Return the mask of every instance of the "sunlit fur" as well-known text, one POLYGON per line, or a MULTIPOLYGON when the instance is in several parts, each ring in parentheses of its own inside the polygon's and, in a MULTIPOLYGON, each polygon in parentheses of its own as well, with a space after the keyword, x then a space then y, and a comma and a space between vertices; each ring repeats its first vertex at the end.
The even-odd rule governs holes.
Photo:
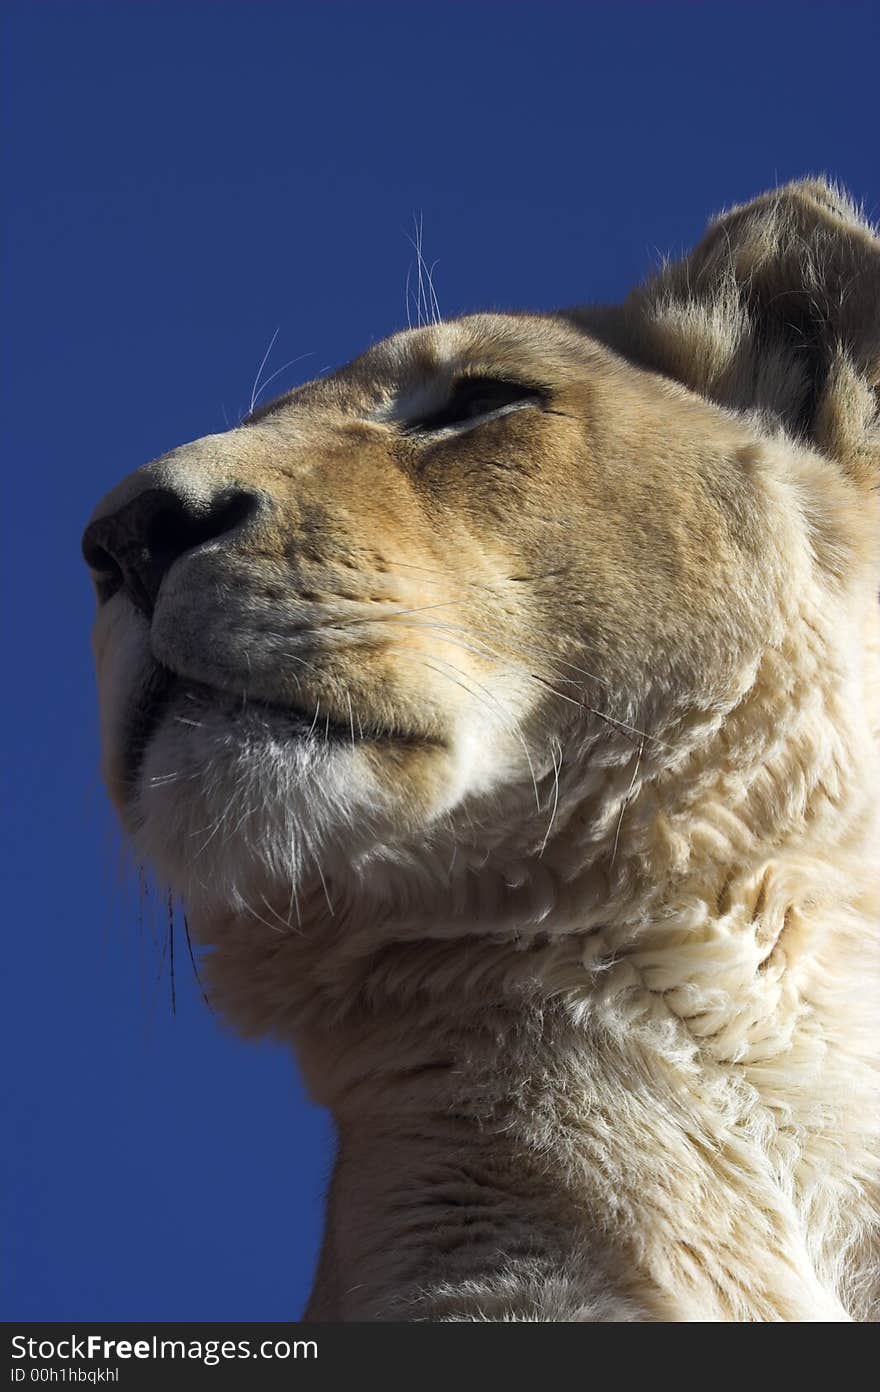
POLYGON ((877 1276, 878 844, 877 406, 880 381, 880 242, 837 189, 809 180, 722 216, 687 260, 667 266, 623 304, 546 315, 480 315, 400 333, 337 373, 289 393, 233 430, 186 445, 127 479, 95 513, 111 518, 147 488, 171 488, 197 510, 233 484, 261 500, 247 524, 182 556, 166 574, 151 625, 120 590, 100 608, 95 635, 107 783, 139 852, 184 901, 215 1002, 242 1031, 291 1041, 314 1096, 334 1110, 340 1144, 310 1319, 860 1321, 872 1318, 877 1276), (542 400, 433 437, 407 428, 467 373, 540 385, 542 400), (124 765, 125 730, 159 663, 180 677, 132 784, 124 765), (315 716, 298 730, 282 712, 288 702, 315 716))

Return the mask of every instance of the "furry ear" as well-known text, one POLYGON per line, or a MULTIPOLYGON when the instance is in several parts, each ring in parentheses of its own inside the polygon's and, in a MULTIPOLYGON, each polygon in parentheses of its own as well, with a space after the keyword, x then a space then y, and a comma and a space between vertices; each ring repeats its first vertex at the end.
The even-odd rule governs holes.
POLYGON ((668 265, 620 306, 577 309, 573 316, 585 330, 636 363, 672 377, 726 407, 767 412, 792 432, 839 461, 861 485, 877 487, 880 469, 880 238, 840 189, 818 178, 786 185, 718 217, 689 257, 668 265))

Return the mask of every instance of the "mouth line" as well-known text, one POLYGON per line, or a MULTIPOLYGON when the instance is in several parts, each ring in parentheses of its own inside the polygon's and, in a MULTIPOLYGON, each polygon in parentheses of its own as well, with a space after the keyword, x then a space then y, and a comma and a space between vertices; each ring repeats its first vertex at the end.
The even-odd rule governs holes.
POLYGON ((142 698, 133 712, 124 737, 125 776, 129 789, 133 793, 137 787, 141 770, 149 743, 160 722, 164 711, 169 703, 179 679, 167 668, 157 665, 149 675, 142 698))
POLYGON ((388 743, 399 745, 412 745, 441 744, 440 740, 427 735, 362 721, 353 711, 348 719, 322 712, 319 701, 313 711, 292 702, 278 703, 248 696, 244 693, 233 693, 202 686, 202 691, 216 701, 218 697, 229 702, 233 715, 236 711, 255 710, 277 720, 295 725, 298 738, 350 745, 388 743))
POLYGON ((233 719, 248 711, 257 713, 288 726, 292 737, 299 740, 312 739, 323 744, 367 745, 386 744, 405 747, 443 746, 444 741, 437 736, 365 723, 354 714, 347 720, 321 712, 319 702, 313 712, 292 702, 277 703, 182 677, 170 669, 157 664, 149 677, 141 700, 131 718, 124 742, 126 758, 126 780, 132 792, 136 789, 147 748, 175 694, 183 692, 205 702, 208 706, 222 710, 233 719))

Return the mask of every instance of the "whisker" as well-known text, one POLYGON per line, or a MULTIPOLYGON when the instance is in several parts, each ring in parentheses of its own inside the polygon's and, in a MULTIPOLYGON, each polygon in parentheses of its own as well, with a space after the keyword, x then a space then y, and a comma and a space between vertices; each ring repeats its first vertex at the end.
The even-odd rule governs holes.
MULTIPOLYGON (((489 647, 478 635, 485 631, 474 625, 426 624, 402 624, 399 619, 449 606, 443 603, 396 610, 389 614, 348 620, 342 622, 316 625, 314 631, 341 631, 367 623, 396 625, 402 628, 422 629, 447 635, 445 640, 452 645, 497 663, 501 661, 516 662, 516 648, 509 644, 512 650, 507 655, 489 647), (475 638, 479 647, 473 647, 449 635, 454 633, 464 633, 475 638)), ((542 675, 518 666, 508 666, 505 670, 535 683, 555 697, 600 720, 625 735, 647 740, 661 748, 672 748, 669 744, 658 737, 569 694, 559 691, 553 683, 542 675)), ((602 681, 590 673, 545 651, 544 655, 596 681, 602 681)), ((319 670, 312 664, 285 649, 280 655, 288 657, 320 676, 319 670)), ((570 685, 577 685, 572 678, 557 676, 555 680, 570 685)), ((329 716, 328 712, 326 737, 329 737, 329 716)), ((277 638, 283 638, 282 634, 271 634, 277 638)))
POLYGON ((562 751, 560 747, 559 752, 559 760, 557 764, 555 751, 551 750, 551 756, 553 760, 554 780, 553 803, 548 824, 539 853, 539 858, 543 856, 550 838, 551 831, 558 811, 559 797, 559 776, 562 765, 562 751))
POLYGON ((458 601, 452 599, 448 601, 428 605, 416 606, 394 610, 389 614, 367 616, 350 619, 338 624, 326 624, 321 626, 342 629, 375 622, 388 622, 401 615, 405 615, 449 607, 458 601))
POLYGON ((427 271, 427 279, 431 303, 432 322, 436 325, 440 325, 442 322, 438 299, 436 293, 433 277, 433 273, 439 261, 436 258, 431 264, 427 271))
POLYGON ((259 914, 242 896, 242 902, 248 915, 260 922, 276 935, 285 936, 284 931, 268 921, 259 914))
MULTIPOLYGON (((471 696, 477 695, 474 686, 497 706, 509 723, 502 722, 502 727, 515 737, 522 747, 531 776, 537 809, 541 809, 541 803, 534 766, 518 720, 503 705, 495 694, 453 664, 431 652, 431 662, 438 662, 455 673, 457 677, 447 679, 452 680, 471 696)), ((398 656, 409 657, 432 670, 436 670, 421 654, 410 651, 398 656)), ((440 671, 439 676, 447 675, 440 671)))
POLYGON ((251 393, 249 409, 248 414, 252 413, 261 375, 279 334, 280 330, 280 324, 276 329, 265 352, 254 381, 251 393))
POLYGON ((433 276, 437 261, 428 266, 423 254, 423 213, 413 214, 414 235, 405 234, 416 255, 417 284, 415 295, 410 288, 412 266, 408 267, 406 283, 407 328, 412 328, 411 303, 415 304, 417 324, 419 328, 429 324, 438 325, 442 322, 433 276))
POLYGON ((320 879, 328 909, 331 917, 335 917, 335 911, 330 898, 326 882, 320 862, 317 856, 312 852, 312 859, 320 879))
POLYGON ((267 389, 270 384, 274 380, 285 370, 310 356, 314 356, 314 352, 310 351, 299 355, 293 359, 289 360, 271 374, 252 397, 249 415, 254 410, 260 398, 267 389))
MULTIPOLYGON (((195 853, 195 858, 200 857, 217 834, 226 820, 226 809, 218 818, 206 839, 200 847, 198 847, 195 853)), ((204 833, 209 828, 202 828, 202 829, 190 832, 189 836, 193 838, 204 833)))
POLYGON ((161 775, 156 775, 152 776, 147 780, 148 786, 155 787, 167 786, 179 781, 184 782, 194 781, 199 777, 199 773, 193 773, 185 774, 181 771, 176 771, 161 775))
MULTIPOLYGON (((540 685, 558 698, 569 703, 626 733, 650 740, 660 747, 671 748, 668 744, 651 734, 616 718, 584 702, 557 690, 555 686, 541 675, 518 668, 513 668, 517 673, 540 685)), ((472 651, 483 657, 499 657, 489 649, 473 649, 451 638, 447 640, 466 651, 472 651)), ((404 625, 400 627, 433 629, 444 632, 444 625, 404 625)), ((394 622, 394 616, 387 620, 383 618, 376 618, 374 622, 394 622)), ((465 632, 472 631, 463 626, 449 626, 465 632)), ((568 682, 566 678, 557 679, 568 682)))
POLYGON ((354 750, 356 746, 356 742, 354 726, 354 720, 353 709, 350 694, 346 691, 346 698, 348 706, 350 726, 351 730, 351 739, 352 749, 354 750))
POLYGON ((657 737, 613 717, 567 695, 558 691, 548 681, 534 673, 530 673, 531 678, 558 698, 576 706, 625 733, 649 740, 661 747, 668 749, 672 747, 657 737))
POLYGON ((214 1012, 213 1007, 206 992, 199 972, 194 953, 190 930, 187 916, 184 911, 183 919, 186 941, 190 960, 196 980, 198 984, 204 1002, 213 1015, 214 1012))
POLYGON ((277 919, 278 923, 282 925, 282 932, 290 932, 291 928, 290 923, 285 921, 281 914, 270 904, 263 893, 260 894, 261 901, 272 916, 277 919))
MULTIPOLYGON (((438 568, 425 567, 416 563, 385 559, 385 563, 397 569, 413 569, 428 574, 442 576, 448 583, 452 578, 448 571, 438 568)), ((482 573, 481 568, 475 567, 473 569, 457 572, 454 579, 457 584, 463 576, 482 573)), ((484 588, 487 592, 496 593, 488 586, 484 584, 479 587, 484 588)), ((478 582, 468 582, 475 586, 478 582)))
POLYGON ((644 747, 643 741, 639 748, 630 785, 622 804, 616 827, 610 862, 612 868, 615 861, 624 814, 632 796, 640 768, 644 747))
MULTIPOLYGON (((534 644, 529 644, 521 641, 514 645, 505 635, 504 640, 508 647, 546 657, 555 664, 559 664, 570 670, 582 675, 604 687, 608 687, 609 683, 598 675, 553 653, 549 650, 534 644)), ((449 601, 433 606, 425 606, 398 611, 402 613, 425 611, 432 607, 448 607, 458 601, 451 599, 449 601)), ((470 583, 468 587, 480 590, 488 594, 497 595, 498 591, 488 586, 470 583)), ((472 632, 492 634, 493 629, 469 623, 468 628, 472 632)), ((334 625, 334 627, 344 627, 350 622, 379 622, 379 618, 370 619, 366 618, 346 622, 346 624, 334 625)), ((409 565, 409 563, 390 562, 391 565, 409 565)), ((412 565, 413 569, 424 569, 412 565)), ((439 571, 433 572, 428 573, 444 574, 439 571)))
POLYGON ((311 736, 314 732, 319 718, 320 708, 319 702, 316 702, 314 718, 308 732, 308 736, 311 736))

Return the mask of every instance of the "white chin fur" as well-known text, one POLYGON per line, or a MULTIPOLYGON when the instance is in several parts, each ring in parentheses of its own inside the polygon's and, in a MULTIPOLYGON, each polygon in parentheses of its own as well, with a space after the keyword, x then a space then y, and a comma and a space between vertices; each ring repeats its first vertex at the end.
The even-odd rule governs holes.
POLYGON ((305 875, 343 855, 348 859, 393 829, 393 809, 362 751, 344 743, 301 738, 283 721, 252 707, 243 711, 173 695, 145 749, 133 798, 124 759, 133 717, 155 668, 147 623, 120 594, 101 607, 93 634, 101 715, 102 769, 107 787, 138 854, 193 911, 259 905, 261 899, 298 886, 305 875))
POLYGON ((150 741, 142 764, 131 818, 136 848, 190 908, 203 911, 247 907, 257 912, 285 886, 289 892, 341 853, 348 860, 391 829, 392 809, 361 751, 344 744, 296 737, 271 717, 249 710, 231 720, 227 712, 201 707, 191 716, 174 705, 150 741))
POLYGON ((195 916, 209 919, 212 913, 244 910, 261 915, 265 903, 288 903, 306 881, 343 878, 362 855, 394 847, 402 838, 425 838, 432 823, 469 797, 488 795, 498 786, 532 786, 516 739, 474 717, 459 720, 454 739, 433 765, 430 786, 415 794, 396 776, 383 779, 381 763, 344 739, 323 739, 320 724, 309 738, 292 722, 257 705, 241 706, 232 698, 198 696, 182 688, 172 693, 147 743, 132 794, 124 757, 136 711, 156 670, 147 624, 120 595, 103 606, 93 635, 100 694, 104 777, 137 853, 195 916))

